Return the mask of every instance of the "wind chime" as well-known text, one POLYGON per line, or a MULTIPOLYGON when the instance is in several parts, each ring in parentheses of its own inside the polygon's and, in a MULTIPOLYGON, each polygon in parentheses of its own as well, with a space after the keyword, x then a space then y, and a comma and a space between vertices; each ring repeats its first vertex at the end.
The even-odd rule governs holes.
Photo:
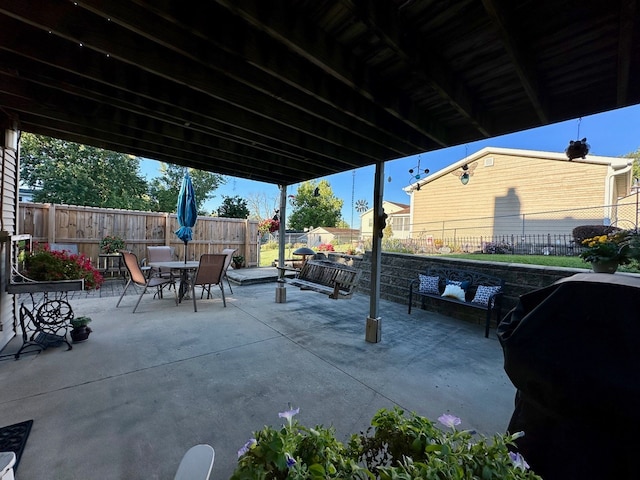
MULTIPOLYGON (((414 179, 419 181, 422 177, 424 174, 425 176, 429 173, 429 169, 426 169, 422 170, 421 167, 421 158, 419 154, 418 158, 418 162, 417 166, 411 169, 409 169, 409 173, 411 176, 411 182, 414 179)), ((420 184, 418 181, 416 188, 416 190, 420 191, 420 184)))

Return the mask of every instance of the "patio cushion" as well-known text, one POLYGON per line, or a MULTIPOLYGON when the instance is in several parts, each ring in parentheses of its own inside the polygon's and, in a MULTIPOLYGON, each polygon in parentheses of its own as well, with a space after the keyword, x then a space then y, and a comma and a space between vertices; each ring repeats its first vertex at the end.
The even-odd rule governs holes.
POLYGON ((463 281, 450 280, 446 280, 446 285, 454 285, 459 286, 466 292, 471 285, 471 282, 467 280, 463 281))
POLYGON ((466 300, 465 296, 465 292, 460 285, 456 285, 450 284, 446 286, 445 290, 442 295, 444 297, 452 297, 464 302, 466 300))
POLYGON ((419 288, 419 292, 424 293, 428 293, 439 294, 439 276, 428 276, 421 274, 419 274, 420 283, 419 288))
POLYGON ((501 286, 492 286, 478 285, 475 295, 471 303, 476 303, 484 305, 488 305, 489 298, 494 294, 501 290, 501 286))

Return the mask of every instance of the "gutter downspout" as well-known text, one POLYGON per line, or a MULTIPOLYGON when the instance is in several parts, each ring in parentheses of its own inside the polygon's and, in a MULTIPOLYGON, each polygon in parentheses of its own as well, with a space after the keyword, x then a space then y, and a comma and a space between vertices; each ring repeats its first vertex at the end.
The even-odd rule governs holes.
MULTIPOLYGON (((613 209, 617 204, 618 199, 613 197, 615 181, 618 176, 625 175, 632 170, 632 164, 628 163, 620 166, 610 165, 608 166, 607 175, 605 180, 604 201, 604 205, 605 205, 603 214, 604 224, 609 225, 618 221, 612 219, 613 209)), ((631 181, 628 181, 629 185, 631 185, 631 181)))

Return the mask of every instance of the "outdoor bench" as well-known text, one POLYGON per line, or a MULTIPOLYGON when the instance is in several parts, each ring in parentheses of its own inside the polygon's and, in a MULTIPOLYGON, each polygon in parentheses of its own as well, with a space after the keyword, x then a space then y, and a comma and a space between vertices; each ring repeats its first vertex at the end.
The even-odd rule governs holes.
POLYGON ((429 298, 486 311, 485 337, 488 337, 489 333, 491 318, 494 311, 496 312, 496 324, 500 321, 501 302, 504 290, 505 281, 501 278, 470 270, 447 267, 430 267, 423 274, 419 274, 417 279, 412 280, 409 287, 409 300, 408 311, 410 315, 414 296, 421 299, 423 309, 425 304, 425 298, 429 298))
POLYGON ((339 263, 326 260, 307 260, 296 277, 286 280, 289 284, 321 293, 328 294, 331 299, 347 299, 351 298, 358 283, 360 277, 361 271, 355 268, 339 263))

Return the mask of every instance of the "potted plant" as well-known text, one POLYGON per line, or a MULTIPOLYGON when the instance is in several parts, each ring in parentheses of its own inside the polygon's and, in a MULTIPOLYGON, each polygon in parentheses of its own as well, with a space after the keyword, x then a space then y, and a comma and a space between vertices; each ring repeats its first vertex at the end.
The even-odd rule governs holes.
POLYGON ((70 322, 72 327, 71 333, 71 337, 74 343, 81 342, 87 340, 92 330, 88 325, 92 320, 90 317, 82 316, 73 318, 70 322))
POLYGON ((244 256, 240 255, 236 255, 232 257, 232 261, 234 266, 234 269, 238 269, 241 268, 244 262, 244 256))
POLYGON ((587 238, 582 241, 583 249, 579 256, 586 262, 590 262, 595 273, 615 273, 619 265, 624 265, 631 262, 629 241, 630 239, 630 232, 623 230, 587 238))
POLYGON ((120 250, 124 249, 126 245, 124 239, 118 236, 112 235, 108 235, 103 238, 100 243, 100 252, 107 254, 112 254, 116 253, 120 250))

